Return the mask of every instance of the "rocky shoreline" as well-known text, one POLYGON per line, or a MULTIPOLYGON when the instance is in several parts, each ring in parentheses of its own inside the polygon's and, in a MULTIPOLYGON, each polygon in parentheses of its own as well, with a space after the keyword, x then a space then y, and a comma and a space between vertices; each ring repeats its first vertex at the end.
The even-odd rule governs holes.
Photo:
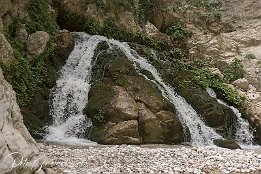
POLYGON ((253 173, 257 174, 261 172, 261 149, 249 150, 231 150, 219 148, 190 147, 184 146, 156 145, 131 146, 127 145, 105 146, 100 145, 88 147, 73 147, 57 145, 51 145, 39 143, 40 151, 47 155, 53 162, 55 171, 56 169, 60 173, 80 174, 93 173, 193 173, 197 174, 212 173, 218 174, 231 173, 253 173))

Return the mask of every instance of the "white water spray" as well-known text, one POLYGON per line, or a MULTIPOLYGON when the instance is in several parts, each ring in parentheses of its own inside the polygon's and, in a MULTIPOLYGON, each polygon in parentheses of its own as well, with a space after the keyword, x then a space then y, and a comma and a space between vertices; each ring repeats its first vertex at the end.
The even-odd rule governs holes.
POLYGON ((92 125, 91 120, 86 117, 83 112, 88 100, 88 94, 90 87, 91 76, 92 68, 92 59, 94 55, 94 52, 102 37, 91 36, 84 33, 74 33, 76 38, 75 48, 70 55, 65 65, 60 72, 60 76, 56 83, 56 86, 52 95, 51 108, 51 114, 54 120, 54 124, 47 129, 49 133, 46 137, 46 140, 49 141, 71 144, 81 144, 83 145, 90 144, 90 140, 83 139, 83 137, 91 126, 92 125))

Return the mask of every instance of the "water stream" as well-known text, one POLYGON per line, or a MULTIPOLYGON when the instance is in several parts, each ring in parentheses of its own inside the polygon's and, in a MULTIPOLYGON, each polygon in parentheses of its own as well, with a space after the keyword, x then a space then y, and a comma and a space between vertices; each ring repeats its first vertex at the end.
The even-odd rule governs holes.
MULTIPOLYGON (((88 94, 91 84, 90 85, 93 62, 95 50, 99 43, 104 41, 107 42, 110 47, 109 49, 119 49, 127 56, 129 60, 133 62, 138 72, 142 69, 149 71, 155 79, 151 81, 156 84, 158 88, 162 93, 162 95, 172 103, 177 108, 177 115, 183 124, 184 130, 187 126, 191 134, 191 144, 194 146, 200 146, 213 145, 213 140, 223 138, 213 128, 209 127, 202 121, 200 117, 192 107, 186 100, 175 92, 174 88, 165 83, 157 69, 144 58, 141 56, 126 43, 100 36, 91 36, 81 32, 74 33, 76 40, 75 48, 70 55, 65 65, 60 72, 60 76, 53 91, 51 99, 51 114, 54 120, 54 124, 48 128, 49 133, 46 137, 46 141, 55 141, 73 144, 71 143, 93 143, 88 140, 84 139, 91 126, 91 120, 86 117, 83 113, 83 111, 88 101, 88 94)), ((244 129, 242 132, 238 131, 237 137, 240 142, 244 137, 242 136, 251 136, 245 134, 244 129)), ((242 130, 246 127, 241 126, 242 130)), ((241 118, 239 115, 238 117, 239 121, 241 118)))
POLYGON ((236 138, 235 138, 239 145, 243 147, 244 146, 250 146, 254 144, 253 140, 254 138, 253 133, 250 126, 248 121, 244 120, 241 116, 241 114, 239 111, 239 110, 232 106, 229 106, 228 104, 221 100, 217 98, 217 96, 214 90, 210 88, 207 88, 207 91, 210 96, 214 98, 221 104, 225 106, 230 108, 234 113, 237 117, 237 125, 236 138))

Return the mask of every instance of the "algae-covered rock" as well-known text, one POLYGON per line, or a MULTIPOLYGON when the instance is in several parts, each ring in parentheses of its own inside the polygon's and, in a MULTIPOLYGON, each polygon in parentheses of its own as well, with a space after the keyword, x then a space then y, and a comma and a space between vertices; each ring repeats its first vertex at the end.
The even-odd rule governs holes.
POLYGON ((161 93, 154 84, 146 80, 144 77, 140 76, 120 76, 120 78, 115 82, 118 83, 122 86, 128 91, 130 92, 137 102, 138 101, 145 103, 148 108, 155 113, 161 110, 162 108, 166 107, 167 103, 161 93))
POLYGON ((231 149, 241 149, 241 148, 237 143, 235 140, 231 140, 223 139, 225 140, 221 139, 217 139, 213 141, 215 145, 219 146, 220 147, 231 149))
POLYGON ((94 123, 99 123, 111 121, 116 123, 121 121, 132 120, 137 120, 138 116, 138 106, 134 99, 121 87, 117 86, 112 86, 100 83, 98 84, 93 85, 89 93, 89 100, 88 104, 86 108, 86 113, 89 117, 93 119, 94 123))

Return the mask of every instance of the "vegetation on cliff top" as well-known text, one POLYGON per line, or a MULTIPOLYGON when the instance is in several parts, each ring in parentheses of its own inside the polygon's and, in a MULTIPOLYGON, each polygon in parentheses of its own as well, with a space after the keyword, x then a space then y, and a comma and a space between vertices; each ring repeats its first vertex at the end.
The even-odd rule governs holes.
POLYGON ((58 27, 56 23, 55 16, 49 12, 48 0, 32 0, 28 5, 27 10, 29 14, 30 19, 26 21, 26 29, 30 34, 39 31, 44 31, 48 32, 51 36, 51 41, 48 46, 44 53, 37 58, 35 62, 32 62, 27 59, 25 42, 24 44, 18 37, 15 36, 16 29, 25 21, 19 21, 19 19, 13 19, 13 23, 7 28, 6 27, 4 33, 12 47, 14 52, 14 55, 18 63, 15 63, 8 65, 1 64, 6 78, 12 85, 15 91, 16 91, 18 104, 22 107, 28 105, 35 91, 45 86, 47 82, 45 66, 46 66, 46 62, 52 55, 55 49, 54 37, 58 27))

